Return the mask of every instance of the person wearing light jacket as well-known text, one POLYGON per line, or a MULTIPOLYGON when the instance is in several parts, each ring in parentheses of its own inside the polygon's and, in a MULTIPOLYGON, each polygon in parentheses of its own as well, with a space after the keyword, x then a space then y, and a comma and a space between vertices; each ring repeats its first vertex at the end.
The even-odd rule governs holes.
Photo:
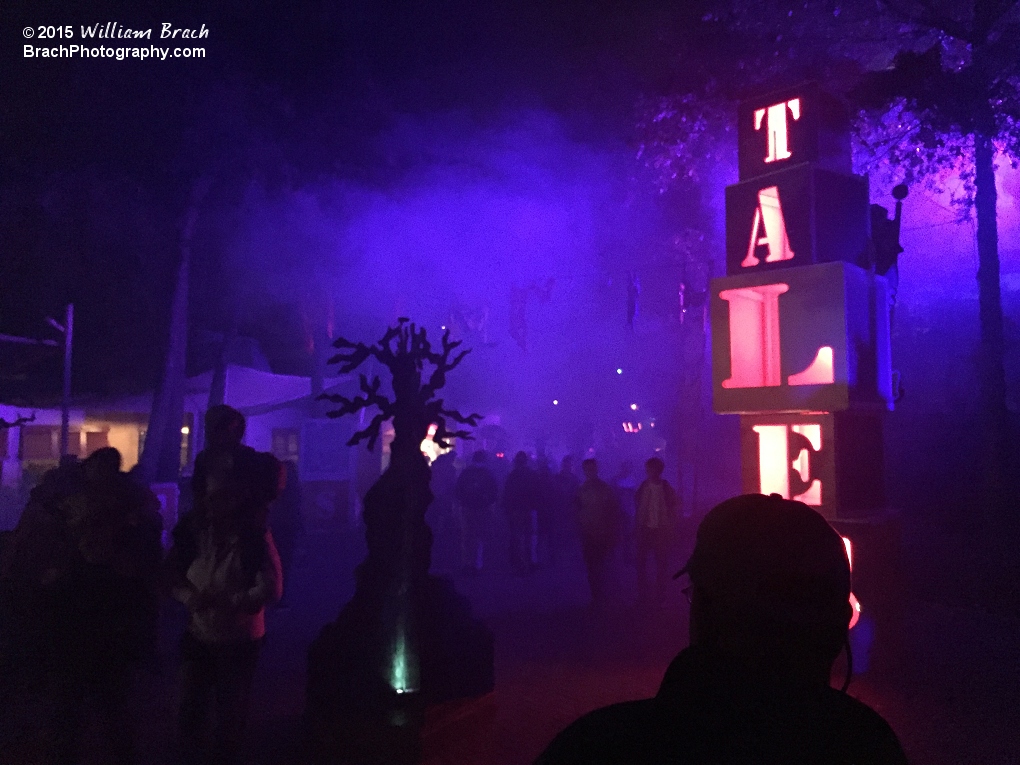
POLYGON ((268 460, 244 460, 208 474, 204 491, 185 531, 175 535, 175 544, 168 557, 172 596, 188 608, 190 619, 181 643, 181 693, 179 719, 182 754, 187 765, 209 762, 240 763, 256 665, 265 632, 265 608, 281 599, 283 588, 281 562, 264 514, 253 510, 262 481, 257 473, 273 469, 268 460), (213 731, 215 752, 206 751, 210 706, 214 708, 216 722, 213 731))

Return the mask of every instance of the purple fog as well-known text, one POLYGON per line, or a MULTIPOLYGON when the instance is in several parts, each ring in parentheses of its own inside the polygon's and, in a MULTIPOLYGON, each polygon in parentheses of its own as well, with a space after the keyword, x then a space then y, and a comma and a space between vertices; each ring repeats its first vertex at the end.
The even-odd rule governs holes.
POLYGON ((332 0, 152 4, 97 0, 84 10, 51 0, 15 0, 4 8, 4 107, 0 112, 0 712, 2 763, 517 764, 711 762, 1011 763, 1019 761, 1020 533, 1020 2, 754 2, 727 0, 601 2, 332 0), (140 37, 94 36, 122 28, 140 37))

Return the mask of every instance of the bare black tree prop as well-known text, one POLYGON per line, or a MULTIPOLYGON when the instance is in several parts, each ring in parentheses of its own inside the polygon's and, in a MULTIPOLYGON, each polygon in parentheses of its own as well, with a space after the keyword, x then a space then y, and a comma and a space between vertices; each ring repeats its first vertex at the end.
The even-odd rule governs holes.
POLYGON ((407 450, 401 457, 421 457, 419 445, 426 438, 430 424, 435 423, 438 428, 432 440, 447 449, 449 438, 471 438, 471 432, 465 430, 447 431, 446 420, 451 419, 460 424, 475 427, 482 418, 477 414, 465 416, 454 410, 445 409, 443 400, 433 398, 445 384, 447 373, 456 368, 470 351, 465 349, 451 359, 451 354, 461 345, 461 341, 451 342, 449 329, 443 334, 441 352, 433 352, 424 328, 419 329, 406 318, 400 318, 396 327, 390 327, 377 345, 369 346, 339 338, 333 345, 346 350, 329 360, 330 364, 339 363, 341 374, 350 374, 372 356, 388 368, 392 376, 395 401, 391 401, 379 393, 381 382, 377 375, 370 382, 365 374, 360 375, 360 388, 365 395, 350 399, 340 395, 325 395, 321 397, 342 406, 327 415, 336 418, 374 406, 380 410, 368 426, 354 435, 347 445, 354 446, 368 437, 368 449, 372 449, 379 436, 381 425, 392 417, 395 431, 394 458, 401 447, 407 450), (422 375, 426 361, 434 367, 427 383, 422 385, 422 375), (411 440, 401 440, 402 435, 411 440))
POLYGON ((368 449, 374 448, 385 422, 393 420, 394 433, 389 468, 364 496, 364 517, 368 555, 356 571, 356 593, 333 624, 327 625, 309 650, 308 720, 312 749, 322 761, 393 762, 416 760, 418 748, 418 722, 426 705, 483 695, 493 688, 492 634, 471 616, 468 602, 454 591, 451 581, 430 575, 432 533, 424 518, 433 496, 429 488, 431 473, 420 447, 434 423, 433 441, 445 449, 450 438, 470 438, 470 430, 449 427, 477 425, 482 416, 449 409, 437 395, 449 374, 468 355, 445 332, 439 349, 433 349, 425 331, 403 317, 373 346, 340 338, 333 343, 340 352, 329 361, 340 364, 339 371, 348 375, 372 358, 391 372, 392 399, 381 392, 381 378, 360 374, 360 395, 324 394, 324 398, 340 407, 327 414, 339 418, 373 407, 378 410, 369 424, 350 438, 351 447, 367 440, 368 449))

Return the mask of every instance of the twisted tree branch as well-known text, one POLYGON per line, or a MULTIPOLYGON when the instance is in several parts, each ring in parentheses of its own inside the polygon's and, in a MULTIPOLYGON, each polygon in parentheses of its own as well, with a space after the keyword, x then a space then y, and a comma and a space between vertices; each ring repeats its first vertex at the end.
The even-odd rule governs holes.
POLYGON ((433 397, 446 384, 446 373, 458 366, 470 351, 464 350, 451 357, 462 342, 450 340, 450 331, 446 330, 441 341, 441 349, 433 350, 425 328, 420 328, 402 316, 394 327, 389 327, 379 342, 371 346, 361 342, 356 343, 341 337, 332 344, 342 352, 330 359, 330 363, 339 363, 341 373, 351 373, 370 358, 375 358, 389 369, 394 379, 394 401, 379 393, 381 381, 377 375, 370 380, 366 374, 359 374, 360 396, 348 397, 341 394, 324 393, 317 398, 338 404, 339 408, 327 413, 331 419, 357 413, 374 405, 379 411, 368 426, 354 434, 347 444, 353 446, 368 438, 368 449, 373 449, 385 422, 395 416, 398 404, 405 406, 409 403, 404 397, 409 397, 413 403, 437 428, 432 440, 443 448, 449 448, 448 438, 471 438, 470 431, 463 429, 450 431, 446 426, 447 419, 460 424, 475 427, 482 418, 479 414, 464 415, 455 410, 444 408, 444 401, 433 397), (434 367, 425 385, 408 376, 411 370, 421 372, 426 362, 434 367))

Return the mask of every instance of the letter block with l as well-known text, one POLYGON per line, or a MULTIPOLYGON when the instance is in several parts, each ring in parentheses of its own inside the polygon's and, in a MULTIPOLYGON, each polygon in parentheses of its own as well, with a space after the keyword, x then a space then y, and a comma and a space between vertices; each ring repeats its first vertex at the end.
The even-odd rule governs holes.
POLYGON ((892 393, 888 301, 888 289, 885 280, 847 263, 837 262, 711 280, 713 402, 716 413, 831 411, 892 408, 892 393))

